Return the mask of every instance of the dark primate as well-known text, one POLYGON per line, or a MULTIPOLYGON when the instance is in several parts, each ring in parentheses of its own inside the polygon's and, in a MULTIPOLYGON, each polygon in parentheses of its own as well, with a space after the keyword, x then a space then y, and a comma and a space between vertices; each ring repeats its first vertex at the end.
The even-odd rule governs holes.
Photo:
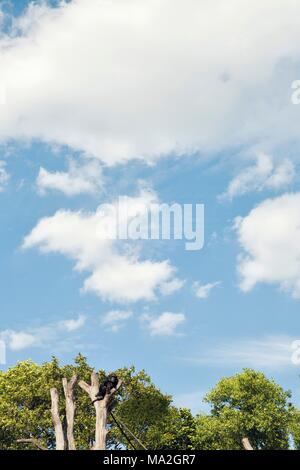
POLYGON ((118 377, 115 375, 110 375, 104 379, 99 388, 99 392, 96 395, 96 397, 100 400, 104 399, 105 395, 110 393, 113 388, 114 390, 117 386, 118 384, 118 377))

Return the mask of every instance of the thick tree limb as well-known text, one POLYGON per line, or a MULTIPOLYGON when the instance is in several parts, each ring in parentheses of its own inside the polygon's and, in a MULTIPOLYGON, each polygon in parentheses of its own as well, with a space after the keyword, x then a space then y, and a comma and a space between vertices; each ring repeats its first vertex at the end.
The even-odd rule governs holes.
POLYGON ((99 379, 98 375, 94 372, 92 372, 91 377, 91 385, 88 385, 85 381, 80 381, 79 385, 89 396, 94 405, 96 413, 95 443, 92 449, 95 450, 105 450, 106 448, 107 423, 108 409, 109 404, 113 396, 122 385, 122 381, 120 379, 116 388, 111 390, 110 393, 106 394, 103 400, 94 401, 99 390, 99 379))
POLYGON ((65 440, 64 435, 63 428, 59 414, 59 397, 58 392, 56 388, 51 388, 50 392, 51 398, 51 409, 52 419, 55 431, 56 443, 56 450, 64 450, 65 448, 65 440))
POLYGON ((242 443, 245 450, 254 450, 251 444, 250 443, 249 439, 246 437, 245 436, 242 440, 242 443))
POLYGON ((81 380, 79 382, 79 386, 88 394, 90 394, 90 386, 85 382, 81 380))
POLYGON ((19 439, 15 442, 20 443, 29 443, 34 445, 40 450, 44 450, 42 451, 48 450, 44 445, 40 443, 38 439, 31 437, 32 438, 23 439, 19 439))
POLYGON ((65 377, 62 380, 64 392, 66 403, 66 414, 67 428, 67 432, 68 450, 76 450, 76 447, 74 437, 74 419, 76 406, 74 400, 74 388, 78 380, 78 375, 73 375, 69 383, 65 377))

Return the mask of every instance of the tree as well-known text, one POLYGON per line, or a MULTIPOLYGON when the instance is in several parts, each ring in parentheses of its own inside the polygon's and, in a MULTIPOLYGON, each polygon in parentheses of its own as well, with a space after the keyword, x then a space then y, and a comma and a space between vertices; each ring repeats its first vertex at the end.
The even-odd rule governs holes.
MULTIPOLYGON (((67 418, 64 399, 66 388, 74 376, 79 377, 81 388, 77 386, 72 391, 76 405, 76 411, 74 419, 74 438, 77 449, 90 449, 95 443, 95 421, 98 405, 92 405, 88 388, 93 370, 82 355, 78 355, 73 365, 60 366, 56 358, 42 365, 38 365, 30 361, 22 362, 4 372, 0 372, 0 449, 7 449, 36 448, 36 443, 47 449, 56 449, 56 438, 52 423, 51 404, 53 414, 53 401, 57 408, 54 412, 58 428, 65 430, 67 418), (57 395, 52 391, 52 403, 49 389, 57 390, 57 395), (16 442, 24 439, 31 442, 16 442), (62 378, 68 379, 63 385, 62 378)), ((114 416, 132 431, 139 441, 149 448, 153 445, 161 446, 159 435, 160 423, 167 422, 169 418, 174 412, 171 402, 171 397, 160 392, 154 385, 144 371, 136 372, 134 367, 119 369, 116 373, 124 385, 119 389, 114 402, 114 416), (152 435, 156 436, 155 442, 152 435)), ((141 447, 138 442, 131 438, 129 443, 128 439, 122 434, 113 419, 112 415, 108 415, 107 447, 141 447)), ((102 370, 97 372, 101 382, 106 377, 106 372, 102 370)), ((174 426, 172 435, 175 442, 179 437, 177 431, 174 426)), ((71 422, 73 412, 71 408, 71 422)))
POLYGON ((267 379, 263 373, 248 369, 245 369, 242 373, 221 380, 212 391, 206 395, 205 401, 211 404, 211 416, 198 416, 194 445, 198 449, 242 449, 242 439, 247 437, 254 449, 288 449, 289 431, 293 408, 289 401, 291 392, 286 392, 272 380, 267 379))
MULTIPOLYGON (((153 448, 152 435, 155 429, 159 430, 162 423, 169 413, 172 399, 170 395, 162 394, 154 385, 151 381, 150 377, 143 371, 136 375, 132 375, 131 370, 126 368, 118 370, 118 374, 126 385, 122 390, 114 409, 114 416, 128 427, 145 447, 149 448, 153 448)), ((136 442, 129 443, 125 437, 115 425, 114 421, 110 417, 109 421, 111 428, 108 434, 108 441, 112 447, 121 445, 130 449, 134 448, 141 448, 141 445, 136 442)))
POLYGON ((196 430, 196 421, 190 410, 185 408, 181 408, 171 407, 168 413, 160 423, 159 429, 156 425, 151 431, 150 429, 148 438, 149 442, 149 448, 153 448, 163 450, 173 449, 186 450, 193 449, 193 440, 196 430))
POLYGON ((172 405, 172 398, 155 387, 150 378, 144 371, 135 372, 134 367, 115 370, 122 386, 115 392, 113 403, 108 399, 92 403, 99 385, 107 375, 103 369, 97 373, 89 366, 82 355, 78 355, 74 364, 61 366, 56 359, 41 365, 28 361, 22 362, 4 372, 0 372, 0 449, 50 449, 60 448, 79 449, 103 448, 106 442, 107 448, 190 449, 240 449, 249 447, 248 439, 254 449, 288 449, 289 435, 293 436, 296 449, 300 447, 300 412, 289 403, 290 395, 272 380, 268 380, 262 373, 247 369, 232 377, 222 379, 205 399, 211 406, 211 413, 207 416, 200 415, 195 418, 188 409, 179 409, 172 405))
POLYGON ((231 420, 232 417, 226 416, 226 412, 223 417, 218 417, 199 415, 196 419, 196 430, 193 441, 194 446, 193 448, 200 450, 242 450, 241 434, 236 432, 237 423, 233 423, 231 420))
POLYGON ((296 450, 300 450, 300 411, 296 409, 292 409, 292 416, 290 424, 290 431, 293 442, 293 446, 296 450))
POLYGON ((1 449, 9 449, 20 448, 16 441, 23 438, 35 438, 42 442, 46 447, 53 448, 55 444, 55 437, 52 429, 52 425, 50 409, 51 405, 49 389, 55 385, 60 377, 60 372, 57 361, 53 361, 41 367, 29 361, 23 362, 5 372, 0 372, 0 423, 1 435, 0 445, 1 449))

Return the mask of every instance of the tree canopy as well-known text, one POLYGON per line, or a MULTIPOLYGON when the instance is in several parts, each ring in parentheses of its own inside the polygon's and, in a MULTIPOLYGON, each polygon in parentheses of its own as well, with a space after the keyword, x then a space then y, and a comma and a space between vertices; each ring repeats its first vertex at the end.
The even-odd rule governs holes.
MULTIPOLYGON (((234 376, 221 379, 217 385, 206 395, 205 400, 211 407, 211 412, 207 415, 193 416, 190 410, 175 407, 172 402, 172 397, 159 390, 144 371, 136 371, 134 367, 114 371, 122 381, 122 386, 114 398, 113 414, 108 417, 107 447, 112 448, 140 448, 139 441, 148 449, 197 449, 201 450, 228 449, 242 449, 242 438, 247 437, 255 449, 287 449, 292 436, 295 448, 300 448, 300 413, 290 402, 290 394, 273 381, 265 377, 263 373, 248 369, 234 376), (127 427, 136 436, 137 440, 126 438, 114 421, 113 416, 127 427)), ((79 354, 72 365, 60 365, 56 358, 41 365, 28 361, 21 362, 6 371, 0 371, 0 449, 10 449, 35 448, 33 444, 16 442, 20 439, 35 438, 45 447, 50 450, 55 448, 55 436, 50 412, 51 404, 49 389, 54 386, 63 398, 62 377, 69 379, 77 373, 82 380, 89 381, 92 370, 83 356, 79 354)), ((77 449, 90 449, 93 444, 95 432, 95 411, 88 396, 77 386, 75 392, 76 407, 74 433, 77 449)), ((63 423, 65 419, 64 400, 60 399, 59 405, 63 423)), ((105 370, 98 370, 100 381, 108 374, 105 370)))
MULTIPOLYGON (((78 374, 81 379, 88 381, 92 370, 83 356, 78 354, 73 365, 60 366, 56 358, 40 366, 31 361, 24 361, 5 371, 0 371, 0 449, 18 449, 23 448, 25 444, 16 443, 18 439, 33 437, 37 439, 46 447, 52 450, 55 446, 55 437, 52 425, 50 412, 51 404, 49 389, 55 386, 62 397, 62 377, 70 379, 73 374, 78 374)), ((124 384, 117 396, 114 405, 114 415, 128 426, 133 433, 149 448, 153 446, 160 448, 171 442, 175 445, 186 447, 190 441, 184 442, 176 422, 181 424, 185 414, 171 405, 172 400, 170 396, 163 393, 155 387, 150 378, 143 370, 138 372, 132 367, 119 369, 115 372, 122 380, 124 384), (159 432, 162 422, 169 432, 165 434, 159 432), (172 423, 172 428, 168 428, 168 423, 172 423)), ((78 449, 89 449, 93 441, 95 428, 94 411, 89 399, 79 387, 75 391, 76 408, 74 434, 78 449)), ((129 443, 110 417, 109 419, 108 446, 114 448, 132 448, 129 443)), ((65 413, 63 400, 60 400, 60 413, 62 417, 65 413)), ((106 375, 106 371, 100 370, 97 374, 103 379, 106 375)))
POLYGON ((211 406, 211 416, 199 416, 197 420, 197 430, 195 445, 201 448, 222 449, 242 449, 242 437, 248 437, 254 449, 287 449, 289 445, 289 437, 293 408, 290 402, 291 395, 272 380, 267 379, 263 373, 248 369, 246 369, 241 373, 228 378, 221 379, 214 389, 206 395, 205 399, 211 406))

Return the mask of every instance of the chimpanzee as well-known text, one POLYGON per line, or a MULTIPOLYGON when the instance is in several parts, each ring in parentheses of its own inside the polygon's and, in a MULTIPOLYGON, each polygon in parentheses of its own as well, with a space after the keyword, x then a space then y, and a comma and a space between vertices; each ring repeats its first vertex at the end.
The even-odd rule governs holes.
POLYGON ((99 392, 96 394, 96 398, 100 399, 98 400, 103 400, 106 394, 108 394, 112 391, 111 390, 116 388, 118 384, 118 377, 115 375, 110 375, 104 379, 99 388, 99 392))

